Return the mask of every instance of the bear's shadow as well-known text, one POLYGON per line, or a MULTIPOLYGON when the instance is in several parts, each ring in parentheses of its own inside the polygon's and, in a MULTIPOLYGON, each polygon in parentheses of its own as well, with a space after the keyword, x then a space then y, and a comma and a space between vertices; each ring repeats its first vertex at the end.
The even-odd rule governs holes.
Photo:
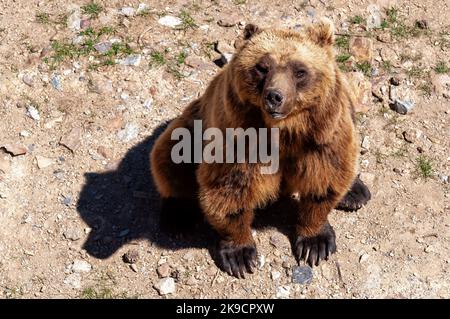
MULTIPOLYGON (((180 234, 161 230, 160 205, 160 199, 151 176, 150 165, 150 153, 155 141, 168 125, 169 121, 159 126, 152 135, 129 150, 121 161, 116 170, 99 173, 85 173, 85 182, 77 203, 77 209, 82 219, 92 228, 82 247, 94 258, 104 259, 109 257, 124 245, 135 240, 144 238, 148 240, 155 246, 166 249, 177 250, 187 248, 207 248, 217 264, 215 249, 218 237, 207 224, 200 220, 191 231, 180 234)), ((278 202, 267 209, 257 212, 253 228, 274 227, 288 236, 292 233, 291 227, 294 223, 292 214, 284 214, 290 210, 286 202, 278 202)), ((177 217, 168 217, 175 225, 177 217)), ((176 212, 182 214, 186 212, 176 212)))

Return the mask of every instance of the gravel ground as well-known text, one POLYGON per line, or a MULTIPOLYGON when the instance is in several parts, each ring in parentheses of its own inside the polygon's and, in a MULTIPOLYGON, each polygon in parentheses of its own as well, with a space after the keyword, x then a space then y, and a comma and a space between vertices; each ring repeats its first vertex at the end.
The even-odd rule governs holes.
POLYGON ((450 10, 448 1, 288 1, 275 5, 273 1, 147 1, 48 1, 0 0, 0 256, 0 297, 5 298, 401 298, 450 298, 449 252, 450 94, 450 10), (159 202, 149 173, 149 150, 167 121, 178 115, 187 104, 203 92, 208 83, 232 55, 234 42, 247 22, 267 27, 288 27, 297 29, 320 16, 327 16, 334 21, 337 31, 336 51, 340 65, 354 81, 362 102, 358 119, 362 148, 360 163, 361 177, 370 186, 373 198, 366 207, 355 213, 335 212, 330 216, 337 234, 338 252, 327 262, 312 270, 294 259, 283 221, 275 212, 255 224, 255 237, 259 251, 259 271, 239 281, 218 270, 211 256, 212 247, 209 233, 200 231, 188 236, 171 237, 159 230, 159 202))

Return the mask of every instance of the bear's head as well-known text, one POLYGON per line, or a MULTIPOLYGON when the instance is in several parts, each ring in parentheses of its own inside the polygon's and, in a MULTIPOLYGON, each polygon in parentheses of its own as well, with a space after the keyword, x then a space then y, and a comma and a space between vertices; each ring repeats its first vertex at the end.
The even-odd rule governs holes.
POLYGON ((334 29, 332 23, 327 19, 323 19, 299 32, 289 30, 267 29, 261 29, 251 24, 246 26, 244 32, 244 42, 238 50, 230 64, 235 90, 241 101, 260 108, 266 121, 275 124, 302 112, 315 112, 314 108, 322 107, 324 99, 332 92, 336 82, 336 65, 334 61, 333 45, 334 41, 334 29))

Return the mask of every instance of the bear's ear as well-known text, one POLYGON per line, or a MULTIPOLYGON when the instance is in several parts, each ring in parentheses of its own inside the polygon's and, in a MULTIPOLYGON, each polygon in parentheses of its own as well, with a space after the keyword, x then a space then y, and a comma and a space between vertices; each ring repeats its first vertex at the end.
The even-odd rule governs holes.
POLYGON ((327 18, 323 18, 317 22, 311 25, 307 29, 307 34, 314 42, 323 47, 332 45, 334 42, 334 33, 335 31, 333 22, 327 18))
POLYGON ((243 36, 244 40, 248 40, 249 39, 255 35, 261 32, 262 30, 257 26, 253 24, 247 24, 244 29, 243 36))

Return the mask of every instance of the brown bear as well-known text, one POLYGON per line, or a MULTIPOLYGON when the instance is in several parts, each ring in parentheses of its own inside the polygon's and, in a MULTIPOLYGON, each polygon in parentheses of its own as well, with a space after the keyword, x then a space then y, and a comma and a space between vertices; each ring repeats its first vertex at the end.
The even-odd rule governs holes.
MULTIPOLYGON (((183 203, 197 202, 206 220, 220 236, 218 252, 221 265, 231 276, 244 277, 246 272, 253 273, 256 263, 257 252, 251 229, 255 210, 281 198, 296 195, 296 206, 292 213, 296 215, 296 237, 294 251, 298 259, 316 265, 336 251, 335 234, 326 216, 336 207, 348 210, 358 209, 368 201, 370 194, 365 186, 356 176, 358 153, 358 140, 353 118, 353 97, 335 61, 333 48, 334 32, 332 23, 326 18, 300 32, 290 30, 262 29, 250 24, 245 27, 243 41, 230 62, 212 81, 202 96, 190 104, 179 117, 173 120, 156 142, 151 152, 151 169, 155 184, 162 198, 162 210, 174 208, 174 202, 183 203), (279 128, 278 148, 279 152, 279 169, 271 174, 263 174, 261 170, 263 163, 196 162, 191 156, 191 161, 175 163, 171 157, 172 149, 179 141, 171 137, 175 129, 184 128, 193 133, 195 120, 202 120, 202 130, 213 127, 225 132, 226 128, 279 128)), ((191 144, 199 143, 192 139, 191 144)))

